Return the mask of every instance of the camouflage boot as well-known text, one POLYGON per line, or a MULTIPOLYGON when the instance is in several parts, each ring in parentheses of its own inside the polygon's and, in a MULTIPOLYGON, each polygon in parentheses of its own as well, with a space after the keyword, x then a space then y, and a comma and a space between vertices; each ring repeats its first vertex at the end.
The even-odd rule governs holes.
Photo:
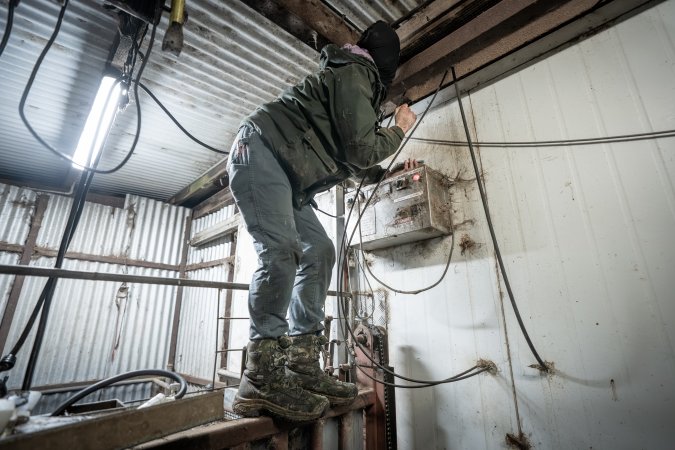
POLYGON ((290 344, 290 340, 287 336, 283 336, 278 339, 267 339, 250 341, 247 348, 247 357, 246 368, 233 404, 234 413, 247 417, 258 417, 262 409, 276 416, 289 421, 310 421, 319 418, 330 404, 327 399, 304 390, 285 374, 286 351, 290 344))
POLYGON ((286 374, 300 386, 306 390, 326 397, 334 406, 350 404, 359 392, 355 384, 342 382, 324 372, 321 368, 319 362, 321 348, 327 341, 326 336, 305 335, 291 336, 292 344, 287 353, 287 361, 286 374))

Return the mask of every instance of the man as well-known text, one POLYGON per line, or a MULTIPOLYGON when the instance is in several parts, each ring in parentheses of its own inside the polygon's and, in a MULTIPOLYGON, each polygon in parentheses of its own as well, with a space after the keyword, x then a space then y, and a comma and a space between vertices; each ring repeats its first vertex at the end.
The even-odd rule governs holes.
POLYGON ((335 259, 335 249, 309 204, 315 194, 326 190, 352 176, 365 177, 367 182, 376 182, 385 175, 385 170, 375 164, 396 152, 406 132, 416 121, 416 115, 405 105, 397 109, 393 128, 379 128, 377 118, 380 105, 397 69, 400 47, 398 36, 385 22, 379 21, 366 30, 356 45, 327 46, 321 51, 320 69, 283 93, 279 98, 260 107, 244 120, 231 150, 228 171, 231 191, 253 240, 259 259, 259 266, 253 277, 249 290, 250 336, 246 369, 233 406, 235 412, 244 416, 257 416, 263 410, 287 420, 301 421, 317 419, 330 404, 337 405, 350 403, 358 393, 355 384, 341 382, 325 374, 319 366, 320 347, 326 342, 320 334, 324 317, 324 303, 335 259))

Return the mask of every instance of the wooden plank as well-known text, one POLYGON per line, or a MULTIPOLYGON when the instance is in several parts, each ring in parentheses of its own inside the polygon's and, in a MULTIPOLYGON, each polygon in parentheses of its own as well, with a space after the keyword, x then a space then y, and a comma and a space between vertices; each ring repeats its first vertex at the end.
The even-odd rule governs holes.
MULTIPOLYGON (((407 99, 417 101, 433 93, 438 86, 445 71, 454 65, 464 91, 499 77, 520 66, 568 43, 590 35, 605 24, 627 16, 650 5, 656 4, 661 0, 611 0, 601 3, 591 0, 544 1, 540 0, 503 0, 474 19, 401 65, 389 93, 389 99, 395 102, 404 94, 407 99)), ((445 85, 450 84, 452 78, 446 77, 445 85)))
MULTIPOLYGON (((170 434, 218 420, 223 419, 223 391, 216 391, 142 409, 130 409, 84 420, 80 422, 27 434, 11 436, 0 441, 0 449, 25 450, 39 449, 44 450, 76 449, 89 450, 108 450, 125 448, 170 434)), ((49 418, 57 424, 60 420, 67 424, 68 418, 49 418)))
POLYGON ((193 208, 193 212, 192 213, 193 219, 198 219, 209 214, 234 203, 234 199, 230 190, 229 187, 225 187, 193 208))
MULTIPOLYGON (((268 438, 295 427, 292 423, 280 421, 275 422, 269 417, 260 417, 258 418, 246 418, 217 422, 171 435, 164 438, 144 443, 136 448, 141 449, 150 449, 161 448, 166 450, 173 449, 179 450, 214 449, 230 448, 268 438)), ((375 401, 375 394, 373 389, 362 389, 354 401, 350 404, 328 410, 320 420, 326 420, 333 417, 338 417, 362 409, 371 407, 375 401)), ((300 426, 312 426, 311 423, 300 426)))
POLYGON ((193 182, 181 190, 168 200, 170 204, 185 206, 193 206, 222 188, 228 185, 226 165, 228 159, 223 159, 208 170, 193 182))
POLYGON ((215 224, 207 229, 200 232, 195 235, 190 242, 190 246, 200 246, 217 239, 235 233, 237 230, 241 221, 241 215, 238 213, 221 222, 215 224))
POLYGON ((426 6, 415 13, 401 24, 396 30, 399 37, 402 49, 406 48, 415 38, 431 29, 436 27, 437 20, 441 17, 445 15, 458 4, 463 0, 436 0, 426 6))
POLYGON ((319 0, 275 0, 275 2, 298 17, 313 28, 320 34, 335 44, 341 46, 347 43, 356 43, 361 35, 358 32, 352 29, 346 24, 344 20, 337 15, 319 0))

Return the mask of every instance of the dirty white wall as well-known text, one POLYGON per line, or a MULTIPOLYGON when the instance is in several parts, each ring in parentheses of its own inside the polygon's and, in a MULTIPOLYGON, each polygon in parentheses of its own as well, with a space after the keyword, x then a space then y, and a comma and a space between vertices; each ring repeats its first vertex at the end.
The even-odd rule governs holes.
MULTIPOLYGON (((397 390, 398 447, 402 449, 506 449, 505 434, 517 434, 520 426, 535 449, 672 449, 675 432, 675 263, 675 138, 596 145, 524 148, 479 148, 479 153, 494 223, 512 286, 526 326, 541 356, 555 364, 555 376, 543 376, 529 366, 535 362, 516 323, 501 277, 497 274, 494 254, 475 182, 467 148, 411 142, 403 152, 458 180, 452 191, 456 239, 452 265, 441 286, 417 296, 390 294, 390 357, 397 370, 410 377, 442 379, 472 366, 479 357, 493 360, 501 371, 495 376, 485 374, 453 384, 426 389, 397 390), (459 243, 475 242, 462 253, 459 243)), ((499 81, 471 92, 463 100, 475 141, 536 141, 608 136, 675 129, 675 1, 669 0, 499 81)), ((422 247, 405 246, 373 253, 373 271, 395 287, 413 289, 433 283, 440 274, 450 248, 450 238, 432 240, 422 247)), ((417 137, 465 141, 457 102, 453 99, 432 109, 416 132, 417 137)))

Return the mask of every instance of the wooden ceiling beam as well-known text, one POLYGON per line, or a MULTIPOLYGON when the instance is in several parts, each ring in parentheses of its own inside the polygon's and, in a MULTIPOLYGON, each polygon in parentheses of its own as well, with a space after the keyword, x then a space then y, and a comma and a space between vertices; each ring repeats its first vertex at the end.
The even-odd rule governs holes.
MULTIPOLYGON (((595 0, 501 0, 431 46, 418 53, 400 66, 389 93, 389 99, 394 103, 398 103, 403 99, 417 101, 433 93, 437 88, 445 72, 454 65, 459 78, 471 78, 461 85, 464 91, 504 74, 562 45, 588 35, 605 24, 649 5, 658 3, 658 0, 610 0, 602 2, 595 0)), ((443 85, 449 85, 452 80, 448 75, 443 85)), ((400 28, 408 27, 404 21, 400 28)))
POLYGON ((345 21, 319 0, 275 0, 275 2, 298 17, 317 31, 321 35, 325 37, 331 42, 337 45, 343 45, 347 43, 355 43, 361 34, 349 27, 345 21))

